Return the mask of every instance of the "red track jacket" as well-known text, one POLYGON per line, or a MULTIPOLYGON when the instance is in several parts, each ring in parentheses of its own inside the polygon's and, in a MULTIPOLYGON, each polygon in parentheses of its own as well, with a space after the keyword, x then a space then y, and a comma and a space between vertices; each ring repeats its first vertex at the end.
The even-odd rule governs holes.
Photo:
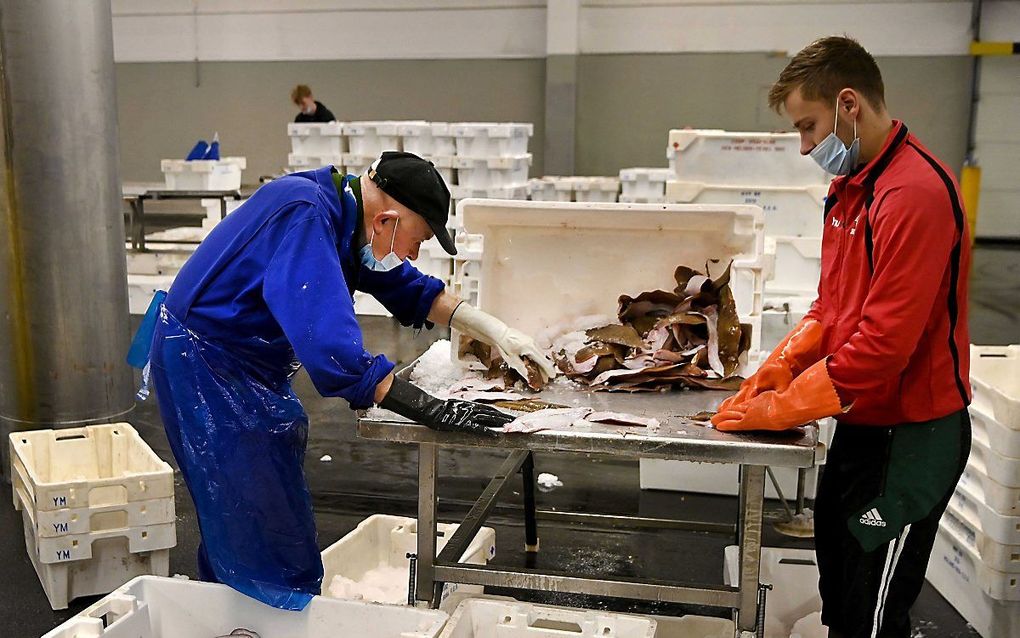
POLYGON ((970 403, 967 302, 970 244, 959 188, 954 175, 909 133, 903 122, 896 122, 880 154, 860 171, 832 181, 825 206, 821 276, 817 298, 808 314, 824 325, 822 352, 831 356, 827 367, 843 403, 853 402, 852 409, 837 418, 842 423, 883 426, 930 420, 958 411, 970 403))

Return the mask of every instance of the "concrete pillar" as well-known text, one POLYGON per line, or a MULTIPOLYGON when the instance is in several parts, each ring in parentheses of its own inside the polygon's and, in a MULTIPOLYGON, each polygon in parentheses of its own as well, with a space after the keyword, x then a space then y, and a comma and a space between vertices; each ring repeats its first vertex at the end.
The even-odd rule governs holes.
POLYGON ((544 158, 545 174, 569 176, 575 173, 576 123, 577 68, 579 49, 578 25, 579 15, 579 0, 549 0, 547 4, 547 44, 545 98, 545 131, 544 158))

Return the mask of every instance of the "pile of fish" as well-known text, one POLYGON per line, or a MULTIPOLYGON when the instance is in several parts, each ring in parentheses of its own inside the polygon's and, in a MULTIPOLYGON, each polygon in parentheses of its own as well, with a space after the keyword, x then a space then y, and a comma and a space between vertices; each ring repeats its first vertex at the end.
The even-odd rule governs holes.
MULTIPOLYGON (((674 271, 675 289, 643 292, 635 297, 623 295, 619 298, 618 323, 591 328, 569 341, 573 347, 560 347, 550 353, 559 370, 571 380, 599 391, 651 392, 682 388, 735 390, 743 379, 736 375, 742 355, 750 348, 751 327, 740 324, 730 286, 730 265, 715 279, 709 278, 707 264, 704 273, 683 265, 674 271)), ((498 353, 484 344, 468 339, 460 342, 461 354, 473 354, 482 364, 487 378, 503 377, 509 386, 520 377, 504 364, 498 353)), ((531 389, 540 390, 543 384, 537 369, 529 369, 529 378, 524 380, 531 389)))

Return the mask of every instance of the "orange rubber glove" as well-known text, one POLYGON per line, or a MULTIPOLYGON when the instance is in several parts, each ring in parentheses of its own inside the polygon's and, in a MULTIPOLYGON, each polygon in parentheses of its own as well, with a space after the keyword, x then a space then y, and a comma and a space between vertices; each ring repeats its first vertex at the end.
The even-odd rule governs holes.
POLYGON ((820 347, 823 331, 822 325, 816 320, 805 318, 780 342, 756 372, 742 383, 737 393, 720 404, 719 412, 725 411, 741 404, 764 392, 772 390, 783 392, 802 371, 821 358, 820 347))
POLYGON ((742 404, 717 413, 711 420, 716 429, 726 432, 764 430, 779 431, 793 428, 820 418, 836 415, 843 411, 840 399, 827 372, 826 359, 811 366, 792 381, 785 390, 764 392, 742 404))

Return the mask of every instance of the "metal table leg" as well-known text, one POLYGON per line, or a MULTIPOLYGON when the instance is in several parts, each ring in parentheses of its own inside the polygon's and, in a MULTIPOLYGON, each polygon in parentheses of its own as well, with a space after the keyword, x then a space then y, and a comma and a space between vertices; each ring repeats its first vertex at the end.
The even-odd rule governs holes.
POLYGON ((137 224, 135 224, 135 228, 136 250, 141 251, 146 251, 145 240, 144 198, 140 197, 137 200, 137 224))
POLYGON ((740 503, 740 517, 741 523, 739 543, 740 562, 739 603, 737 618, 738 628, 743 631, 755 631, 759 579, 765 476, 765 466, 741 466, 740 503))
POLYGON ((438 606, 440 600, 435 594, 435 575, 437 522, 436 518, 437 500, 436 490, 437 458, 437 449, 435 445, 423 443, 418 448, 419 476, 419 493, 417 533, 417 562, 416 599, 433 607, 438 606))
POLYGON ((537 524, 535 494, 535 479, 533 454, 529 452, 521 468, 523 483, 523 493, 525 521, 525 552, 535 553, 539 552, 539 540, 537 530, 537 524))

